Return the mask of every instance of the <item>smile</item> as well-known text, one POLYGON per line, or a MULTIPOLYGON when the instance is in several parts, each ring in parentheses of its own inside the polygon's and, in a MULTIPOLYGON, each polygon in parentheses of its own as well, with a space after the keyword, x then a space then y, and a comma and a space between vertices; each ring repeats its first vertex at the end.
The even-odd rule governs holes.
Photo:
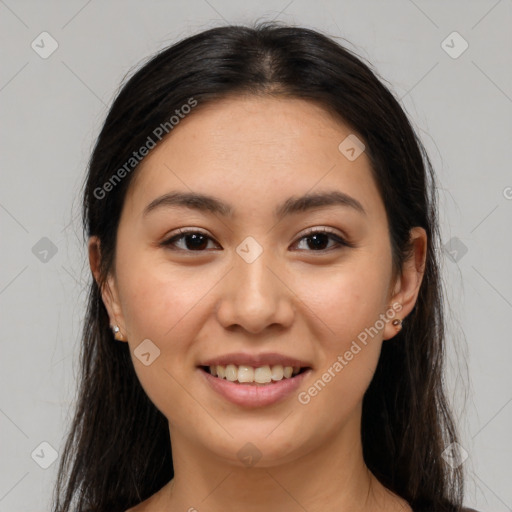
POLYGON ((287 379, 300 373, 307 370, 307 368, 277 365, 266 365, 258 367, 254 367, 245 365, 239 365, 230 364, 226 365, 215 365, 207 367, 201 367, 212 375, 232 382, 254 384, 269 384, 280 381, 284 378, 287 379))
POLYGON ((259 407, 272 404, 282 400, 297 390, 303 379, 313 371, 309 367, 284 367, 280 365, 258 367, 227 365, 217 365, 211 367, 203 366, 197 367, 211 389, 234 404, 247 407, 259 407))

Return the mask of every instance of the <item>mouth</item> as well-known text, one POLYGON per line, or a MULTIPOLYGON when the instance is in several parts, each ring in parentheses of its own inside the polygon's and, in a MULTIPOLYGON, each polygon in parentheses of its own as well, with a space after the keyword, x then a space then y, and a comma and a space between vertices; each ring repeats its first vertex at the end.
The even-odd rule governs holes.
POLYGON ((202 365, 198 367, 202 371, 219 380, 225 380, 237 384, 241 384, 251 386, 271 386, 282 381, 292 380, 313 368, 306 366, 300 366, 266 365, 256 367, 244 365, 239 365, 230 364, 226 365, 214 365, 208 366, 202 365))
POLYGON ((269 406, 289 399, 310 376, 314 370, 308 366, 300 366, 265 365, 253 367, 242 365, 227 364, 226 366, 217 364, 218 365, 201 365, 196 368, 202 377, 207 387, 220 396, 238 406, 246 408, 253 408, 269 406))

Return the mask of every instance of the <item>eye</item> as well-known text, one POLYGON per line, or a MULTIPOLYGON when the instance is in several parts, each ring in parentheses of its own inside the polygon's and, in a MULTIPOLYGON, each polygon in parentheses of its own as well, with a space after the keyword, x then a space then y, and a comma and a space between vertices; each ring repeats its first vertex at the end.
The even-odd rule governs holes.
MULTIPOLYGON (((183 230, 179 229, 177 234, 161 243, 162 246, 169 247, 174 250, 174 249, 191 252, 204 252, 207 247, 209 241, 214 242, 212 238, 200 231, 194 230, 183 230), (180 248, 178 242, 184 242, 180 248)), ((315 248, 312 252, 321 252, 338 248, 341 246, 354 247, 338 234, 325 228, 319 229, 313 228, 300 238, 298 242, 304 240, 312 242, 307 246, 315 248), (334 241, 334 247, 324 248, 325 242, 334 241)))
POLYGON ((319 229, 317 228, 313 228, 298 240, 299 244, 303 240, 305 240, 308 247, 314 247, 313 252, 322 252, 338 248, 341 246, 353 247, 354 246, 346 241, 346 240, 336 233, 328 229, 324 228, 319 229), (334 247, 324 248, 326 242, 329 243, 329 240, 334 241, 334 247))
POLYGON ((177 247, 178 250, 193 252, 203 252, 206 247, 208 240, 213 241, 210 237, 200 231, 194 230, 178 230, 178 234, 164 241, 161 245, 174 249, 179 241, 184 241, 184 247, 177 247))

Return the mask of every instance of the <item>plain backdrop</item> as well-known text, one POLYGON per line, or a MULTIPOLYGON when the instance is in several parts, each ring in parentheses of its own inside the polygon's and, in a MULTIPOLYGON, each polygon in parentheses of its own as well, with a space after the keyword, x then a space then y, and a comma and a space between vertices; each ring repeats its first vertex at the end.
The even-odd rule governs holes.
POLYGON ((275 19, 320 30, 328 35, 348 39, 348 46, 371 64, 400 101, 429 152, 439 179, 440 216, 444 249, 441 259, 448 306, 448 358, 446 381, 461 433, 467 474, 466 505, 488 512, 511 511, 512 353, 512 275, 511 264, 512 176, 510 163, 512 127, 512 0, 449 1, 261 0, 249 4, 232 0, 148 1, 28 1, 0 0, 0 79, 1 157, 0 220, 1 245, 0 286, 1 335, 0 358, 0 511, 32 512, 48 510, 60 453, 74 404, 79 340, 86 288, 91 278, 80 226, 80 189, 93 143, 123 76, 151 54, 177 40, 212 26, 275 19))

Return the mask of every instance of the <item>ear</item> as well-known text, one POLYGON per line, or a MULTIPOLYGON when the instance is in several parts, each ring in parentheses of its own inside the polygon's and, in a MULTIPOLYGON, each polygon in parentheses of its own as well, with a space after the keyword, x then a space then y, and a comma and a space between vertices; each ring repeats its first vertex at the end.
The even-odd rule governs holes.
POLYGON ((116 337, 119 341, 127 341, 125 334, 126 332, 124 319, 121 308, 119 298, 115 277, 110 273, 101 287, 100 282, 101 249, 100 240, 97 236, 91 236, 89 240, 88 246, 89 262, 92 273, 96 282, 101 288, 101 296, 108 313, 111 326, 117 325, 120 331, 116 337))
MULTIPOLYGON (((396 311, 395 317, 404 321, 414 307, 424 275, 428 240, 425 229, 420 227, 415 227, 410 230, 410 239, 413 245, 412 253, 408 260, 404 262, 402 271, 396 280, 393 292, 391 294, 389 306, 396 311)), ((399 331, 396 326, 392 325, 392 320, 386 323, 383 335, 384 340, 393 338, 399 331)))

